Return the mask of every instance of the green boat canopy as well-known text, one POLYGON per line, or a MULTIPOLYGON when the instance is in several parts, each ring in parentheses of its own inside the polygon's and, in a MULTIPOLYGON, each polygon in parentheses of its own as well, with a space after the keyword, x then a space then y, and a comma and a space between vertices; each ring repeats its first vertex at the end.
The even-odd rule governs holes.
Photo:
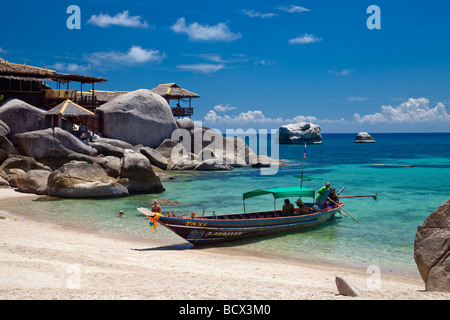
POLYGON ((285 187, 269 189, 260 189, 244 193, 243 196, 243 200, 253 197, 270 194, 272 194, 275 199, 281 198, 292 197, 310 197, 315 198, 315 189, 303 188, 299 186, 295 186, 293 187, 285 187))

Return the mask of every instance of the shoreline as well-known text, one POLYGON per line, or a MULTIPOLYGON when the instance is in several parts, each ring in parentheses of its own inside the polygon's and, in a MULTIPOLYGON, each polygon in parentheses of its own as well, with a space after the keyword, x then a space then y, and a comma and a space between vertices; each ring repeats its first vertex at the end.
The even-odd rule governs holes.
MULTIPOLYGON (((419 300, 450 299, 450 293, 425 292, 422 279, 381 272, 379 286, 374 289, 368 288, 371 275, 364 270, 342 266, 286 259, 278 260, 256 255, 232 254, 222 248, 209 248, 195 249, 171 244, 165 245, 160 242, 102 233, 100 234, 25 217, 3 212, 0 221, 0 267, 2 271, 0 282, 0 299, 128 299, 189 300, 209 299, 228 300, 242 299, 263 300, 324 300, 363 299, 339 295, 335 283, 335 277, 340 275, 357 287, 370 299, 390 300, 395 299, 419 300)), ((5 192, 0 191, 0 199, 6 199, 10 196, 19 197, 37 197, 32 194, 22 194, 10 189, 5 192)))

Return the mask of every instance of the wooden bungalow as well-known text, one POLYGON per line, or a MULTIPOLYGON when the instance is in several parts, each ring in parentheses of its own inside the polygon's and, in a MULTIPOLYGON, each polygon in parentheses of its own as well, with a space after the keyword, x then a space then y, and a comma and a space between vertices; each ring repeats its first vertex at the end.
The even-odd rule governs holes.
POLYGON ((178 100, 176 107, 171 107, 173 115, 179 117, 177 118, 188 116, 190 119, 193 114, 193 109, 191 105, 191 99, 200 97, 199 95, 189 91, 180 87, 175 83, 169 83, 165 84, 161 84, 157 87, 151 90, 152 91, 160 95, 167 100, 170 106, 170 100, 178 100), (186 101, 183 99, 188 99, 189 103, 189 107, 182 107, 180 104, 181 101, 186 101))
POLYGON ((0 95, 3 95, 3 99, 14 98, 22 100, 32 105, 48 109, 53 107, 62 102, 67 98, 88 108, 95 108, 98 104, 95 97, 94 84, 97 83, 107 81, 107 79, 73 74, 63 74, 47 68, 45 69, 31 66, 12 63, 0 59, 0 95), (83 97, 83 84, 92 84, 92 93, 89 98, 83 97), (78 82, 81 84, 80 89, 81 94, 77 95, 77 90, 69 90, 69 82, 78 82), (53 89, 46 84, 47 81, 53 81, 57 82, 57 89, 53 89), (61 88, 62 83, 66 85, 66 89, 61 88))

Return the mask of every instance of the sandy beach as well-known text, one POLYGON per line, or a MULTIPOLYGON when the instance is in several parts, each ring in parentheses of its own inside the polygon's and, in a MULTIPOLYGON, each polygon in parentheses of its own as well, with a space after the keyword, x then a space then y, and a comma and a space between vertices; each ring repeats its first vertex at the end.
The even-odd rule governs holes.
MULTIPOLYGON (((450 299, 450 293, 426 292, 422 279, 381 273, 379 285, 374 287, 366 270, 359 270, 328 265, 316 265, 290 261, 281 261, 260 257, 230 255, 223 252, 220 248, 198 249, 183 249, 152 242, 91 233, 45 222, 41 222, 2 211, 0 221, 0 299, 155 299, 159 300, 188 299, 195 300, 224 299, 281 300, 302 299, 334 300, 345 299, 418 299, 422 300, 437 299, 450 299), (366 298, 355 298, 339 295, 334 280, 339 274, 363 292, 366 298)), ((11 189, 0 189, 0 201, 12 197, 37 197, 34 195, 20 193, 11 189)))

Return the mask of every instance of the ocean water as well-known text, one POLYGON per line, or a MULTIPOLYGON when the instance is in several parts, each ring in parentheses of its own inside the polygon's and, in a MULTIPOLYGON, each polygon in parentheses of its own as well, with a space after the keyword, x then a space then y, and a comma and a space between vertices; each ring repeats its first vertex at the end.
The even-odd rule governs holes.
MULTIPOLYGON (((325 224, 298 232, 228 243, 219 246, 220 250, 242 254, 258 255, 276 259, 286 258, 343 264, 360 268, 376 265, 383 271, 417 274, 413 251, 415 233, 426 217, 450 197, 450 133, 416 133, 394 134, 371 134, 377 142, 372 144, 354 144, 355 134, 323 134, 323 143, 319 145, 307 145, 305 175, 324 179, 304 183, 305 187, 320 189, 328 180, 337 191, 345 188, 341 195, 366 195, 378 193, 378 201, 368 198, 342 199, 346 204, 344 208, 358 219, 360 224, 347 216, 325 224), (371 164, 414 164, 416 167, 378 167, 371 164)), ((181 203, 171 207, 163 206, 163 211, 177 211, 176 216, 193 212, 200 216, 203 209, 214 210, 216 214, 243 212, 242 193, 255 189, 299 185, 300 179, 293 177, 301 172, 304 145, 279 145, 279 156, 289 165, 280 167, 276 175, 261 175, 260 169, 244 168, 223 172, 204 172, 177 174, 175 179, 163 182, 167 191, 157 194, 138 195, 125 198, 102 200, 66 200, 42 202, 30 200, 16 199, 0 202, 1 210, 88 229, 92 232, 118 234, 156 241, 162 249, 194 250, 198 249, 162 226, 158 226, 156 235, 149 229, 148 220, 135 209, 139 207, 149 207, 152 199, 165 198, 181 203), (125 210, 124 218, 119 217, 119 210, 125 210)), ((246 200, 246 211, 273 209, 273 197, 265 196, 246 200)), ((279 199, 276 207, 281 208, 283 199, 279 199)))

